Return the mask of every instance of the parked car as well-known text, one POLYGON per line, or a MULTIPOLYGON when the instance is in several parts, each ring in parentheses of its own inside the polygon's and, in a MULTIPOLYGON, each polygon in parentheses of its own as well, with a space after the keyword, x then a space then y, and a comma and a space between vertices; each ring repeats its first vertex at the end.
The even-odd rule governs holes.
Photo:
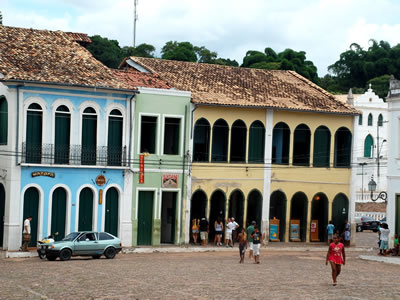
POLYGON ((357 225, 356 228, 357 232, 361 232, 364 230, 372 230, 373 232, 377 232, 380 224, 380 222, 369 216, 362 216, 360 221, 357 225))
POLYGON ((380 224, 385 223, 387 223, 386 218, 385 216, 384 219, 383 217, 380 221, 379 220, 380 224))
POLYGON ((67 235, 63 240, 51 243, 46 250, 46 258, 51 261, 56 260, 58 256, 63 261, 69 260, 73 256, 91 256, 96 259, 100 258, 103 254, 106 258, 110 259, 114 258, 117 253, 121 251, 122 247, 120 239, 108 233, 101 232, 84 231, 86 232, 73 232, 67 235))

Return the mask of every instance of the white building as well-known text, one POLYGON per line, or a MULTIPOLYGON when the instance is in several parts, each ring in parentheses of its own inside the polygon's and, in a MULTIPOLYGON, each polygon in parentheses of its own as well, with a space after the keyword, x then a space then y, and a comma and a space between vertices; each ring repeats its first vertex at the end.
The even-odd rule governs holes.
POLYGON ((390 84, 389 93, 387 99, 389 115, 389 130, 388 132, 391 139, 388 155, 388 164, 387 183, 388 187, 387 192, 387 199, 388 203, 387 210, 387 220, 392 238, 395 233, 400 234, 400 139, 399 135, 400 127, 400 80, 397 80, 392 76, 390 80, 390 84))

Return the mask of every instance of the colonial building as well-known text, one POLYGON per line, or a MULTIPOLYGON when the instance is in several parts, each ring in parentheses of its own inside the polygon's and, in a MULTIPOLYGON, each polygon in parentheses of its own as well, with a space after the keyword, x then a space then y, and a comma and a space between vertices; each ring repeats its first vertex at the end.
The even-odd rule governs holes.
POLYGON ((192 167, 189 178, 191 182, 191 200, 183 210, 185 225, 185 241, 189 243, 190 219, 208 217, 211 224, 210 241, 214 236, 213 223, 218 218, 235 217, 241 227, 254 220, 261 225, 264 232, 269 233, 270 224, 279 224, 279 229, 274 228, 271 234, 271 240, 290 241, 325 241, 325 226, 331 218, 340 229, 347 218, 353 221, 354 203, 352 194, 351 167, 354 118, 358 113, 352 106, 342 102, 293 71, 270 71, 154 59, 131 57, 129 66, 141 72, 147 72, 160 77, 175 89, 192 91, 193 116, 192 141, 192 167))
MULTIPOLYGON (((388 108, 389 112, 388 122, 389 126, 388 135, 391 139, 388 154, 388 164, 387 183, 388 187, 387 192, 387 223, 388 223, 392 238, 395 233, 400 234, 400 159, 400 140, 399 136, 400 124, 399 122, 400 118, 400 80, 397 80, 392 76, 390 80, 389 94, 386 100, 389 106, 388 108)), ((392 239, 390 239, 391 243, 392 239)))

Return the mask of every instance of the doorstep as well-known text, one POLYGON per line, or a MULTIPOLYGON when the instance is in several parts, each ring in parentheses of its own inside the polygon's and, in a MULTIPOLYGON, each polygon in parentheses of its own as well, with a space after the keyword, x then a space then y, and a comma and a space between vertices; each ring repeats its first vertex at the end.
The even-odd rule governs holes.
POLYGON ((360 255, 360 259, 364 260, 380 262, 394 264, 400 265, 400 257, 398 256, 374 256, 360 255))

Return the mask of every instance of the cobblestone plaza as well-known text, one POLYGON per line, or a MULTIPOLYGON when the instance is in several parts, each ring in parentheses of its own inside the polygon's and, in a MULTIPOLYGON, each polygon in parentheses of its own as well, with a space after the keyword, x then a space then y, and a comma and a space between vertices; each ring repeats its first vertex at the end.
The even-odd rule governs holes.
MULTIPOLYGON (((118 254, 115 260, 75 258, 68 262, 40 260, 39 258, 13 259, 0 259, 0 299, 194 299, 209 299, 213 298, 226 299, 400 299, 400 287, 398 283, 400 276, 400 266, 362 260, 358 257, 364 252, 352 250, 347 252, 347 262, 338 280, 338 286, 332 286, 330 267, 325 265, 325 251, 282 251, 275 247, 261 249, 261 264, 257 265, 246 258, 245 264, 239 265, 238 250, 197 253, 163 253, 141 254, 118 254)), ((377 255, 373 250, 365 253, 369 255, 377 255)))

